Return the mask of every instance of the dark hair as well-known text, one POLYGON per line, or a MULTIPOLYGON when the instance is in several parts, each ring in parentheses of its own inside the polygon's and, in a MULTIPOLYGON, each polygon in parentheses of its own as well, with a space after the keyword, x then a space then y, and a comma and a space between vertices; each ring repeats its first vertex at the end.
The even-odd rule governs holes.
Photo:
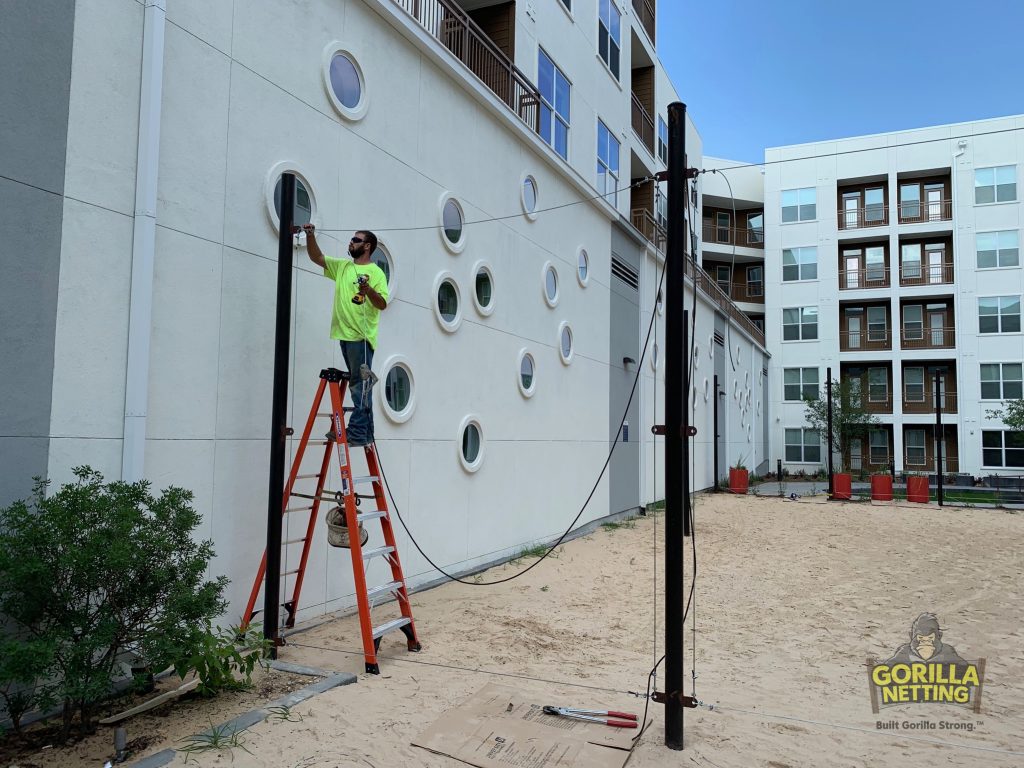
POLYGON ((377 248, 378 240, 377 236, 372 232, 368 230, 359 230, 357 233, 364 236, 364 241, 370 245, 370 251, 371 257, 377 248))

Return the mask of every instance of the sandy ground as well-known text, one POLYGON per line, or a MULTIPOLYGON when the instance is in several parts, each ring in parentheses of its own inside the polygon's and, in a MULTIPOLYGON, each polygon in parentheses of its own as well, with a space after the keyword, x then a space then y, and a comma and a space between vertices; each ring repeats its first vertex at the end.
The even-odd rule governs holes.
MULTIPOLYGON (((764 766, 1024 766, 1024 602, 1021 597, 1023 515, 994 510, 828 503, 821 499, 788 500, 707 495, 696 503, 698 572, 695 610, 697 697, 718 708, 686 710, 684 752, 665 749, 662 705, 651 704, 652 724, 632 753, 629 766, 707 765, 716 768, 764 766), (922 612, 937 613, 946 631, 943 639, 967 658, 988 659, 981 715, 950 704, 902 705, 872 716, 865 659, 887 657, 908 638, 911 622, 922 612), (934 722, 936 730, 881 731, 878 721, 934 722), (970 724, 973 732, 938 730, 940 722, 970 724)), ((647 674, 662 645, 664 517, 639 518, 633 527, 602 529, 569 545, 521 578, 494 588, 451 584, 414 596, 414 611, 424 648, 421 654, 407 654, 400 633, 384 638, 381 677, 363 675, 357 616, 345 617, 292 637, 281 659, 359 674, 359 683, 335 689, 295 707, 301 722, 266 721, 243 734, 245 751, 193 754, 188 765, 317 768, 463 765, 410 745, 412 739, 442 713, 492 681, 514 686, 544 703, 643 711, 643 701, 626 693, 645 689, 647 674)), ((687 693, 695 638, 688 628, 686 655, 687 693)), ((524 565, 493 569, 484 579, 509 575, 524 565)))

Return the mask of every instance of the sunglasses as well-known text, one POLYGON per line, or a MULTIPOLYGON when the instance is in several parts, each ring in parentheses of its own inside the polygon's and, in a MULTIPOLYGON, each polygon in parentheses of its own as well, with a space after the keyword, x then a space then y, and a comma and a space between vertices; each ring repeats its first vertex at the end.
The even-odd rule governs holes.
POLYGON ((350 241, 350 242, 355 243, 361 243, 365 242, 365 238, 356 237, 352 237, 350 241))

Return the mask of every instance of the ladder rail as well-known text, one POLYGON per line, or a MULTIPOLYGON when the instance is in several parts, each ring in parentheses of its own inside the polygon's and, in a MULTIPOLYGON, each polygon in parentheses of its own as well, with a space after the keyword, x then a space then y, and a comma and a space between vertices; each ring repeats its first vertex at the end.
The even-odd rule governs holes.
MULTIPOLYGON (((325 448, 320 470, 317 486, 305 534, 305 538, 299 564, 298 573, 294 585, 289 614, 285 624, 287 628, 294 627, 299 604, 299 599, 303 583, 317 520, 319 515, 322 494, 330 464, 331 454, 331 447, 329 443, 325 448)), ((296 466, 300 463, 297 457, 296 466)))
MULTIPOLYGON (((381 525, 386 545, 394 547, 388 559, 391 568, 393 581, 400 582, 401 588, 394 593, 400 608, 402 616, 409 619, 410 643, 418 643, 418 639, 405 580, 389 512, 386 512, 381 519, 381 525)), ((381 510, 389 510, 386 498, 375 447, 371 445, 366 447, 366 456, 368 471, 376 478, 373 482, 373 487, 377 508, 381 510)))

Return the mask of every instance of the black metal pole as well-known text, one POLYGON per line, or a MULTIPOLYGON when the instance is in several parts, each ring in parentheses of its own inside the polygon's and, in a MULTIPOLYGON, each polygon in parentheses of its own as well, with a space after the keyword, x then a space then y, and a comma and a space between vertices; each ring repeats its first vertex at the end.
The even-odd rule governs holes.
POLYGON ((279 640, 279 598, 281 565, 282 515, 286 446, 287 383, 289 359, 292 281, 295 178, 293 174, 286 173, 281 176, 280 220, 275 338, 270 468, 269 472, 265 578, 264 589, 264 637, 272 642, 271 656, 276 659, 279 640))
POLYGON ((714 444, 713 449, 714 477, 715 491, 720 490, 719 481, 721 476, 719 473, 719 410, 719 382, 717 374, 713 376, 714 382, 713 421, 714 444))
POLYGON ((688 464, 685 457, 684 430, 687 395, 685 388, 686 369, 690 358, 686 343, 685 280, 686 221, 685 104, 674 102, 668 106, 668 211, 666 265, 666 388, 665 427, 666 506, 665 573, 665 731, 666 747, 679 750, 683 748, 684 719, 682 698, 683 694, 684 643, 683 620, 684 599, 683 578, 684 499, 688 464))
POLYGON ((943 473, 942 469, 943 459, 943 434, 941 392, 940 374, 936 372, 934 384, 935 411, 936 417, 935 435, 936 453, 937 483, 937 500, 939 507, 943 506, 943 473))
POLYGON ((832 384, 831 367, 828 367, 826 376, 827 384, 827 445, 828 457, 827 461, 828 481, 828 495, 831 500, 834 491, 833 482, 833 405, 832 384))

